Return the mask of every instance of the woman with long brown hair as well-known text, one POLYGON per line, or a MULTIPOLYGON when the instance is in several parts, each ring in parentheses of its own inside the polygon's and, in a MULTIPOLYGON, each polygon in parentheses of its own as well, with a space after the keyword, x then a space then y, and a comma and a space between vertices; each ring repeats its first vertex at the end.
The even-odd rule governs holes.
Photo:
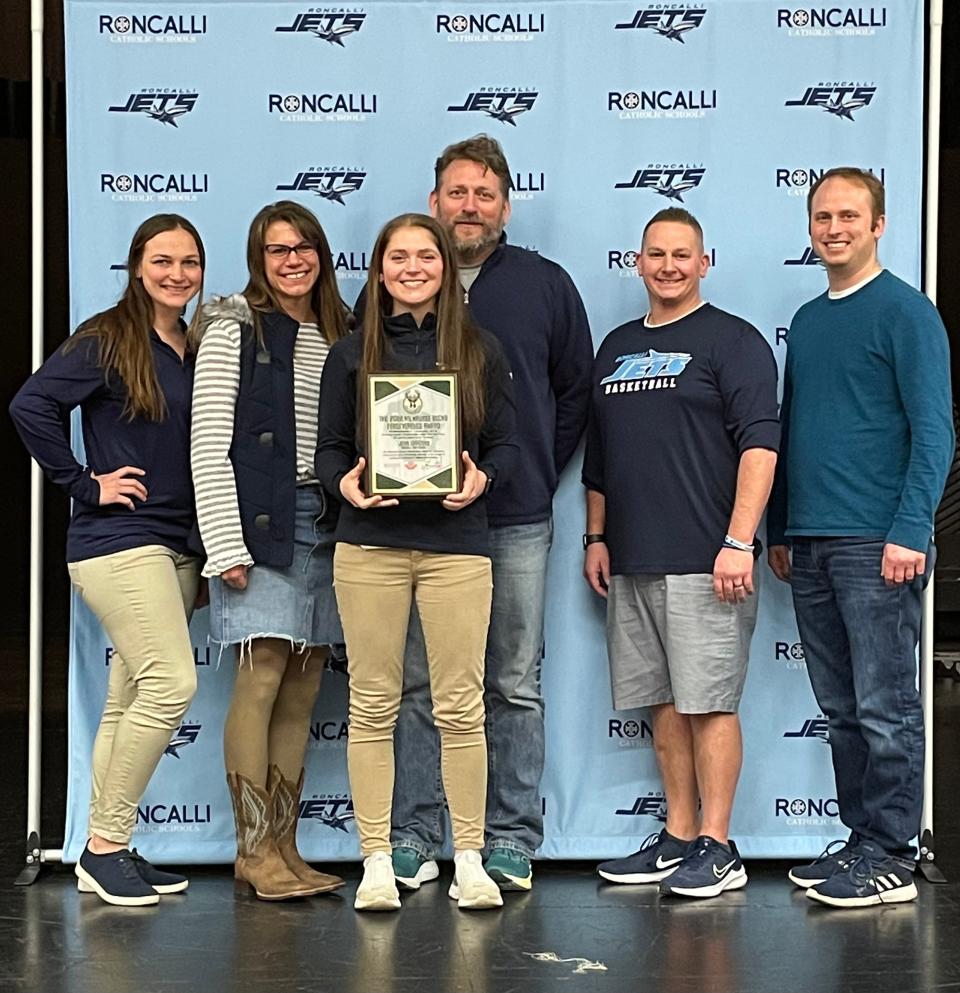
POLYGON ((280 900, 327 892, 342 885, 341 878, 312 870, 298 853, 295 841, 309 724, 329 646, 343 641, 332 585, 334 507, 329 506, 314 471, 320 377, 329 348, 347 332, 347 313, 337 290, 328 242, 316 217, 298 203, 283 201, 263 207, 251 223, 247 244, 248 282, 243 292, 211 303, 202 316, 193 412, 192 461, 200 530, 207 557, 204 575, 210 578, 210 638, 221 646, 236 646, 239 666, 224 733, 224 756, 237 830, 236 878, 249 884, 261 900, 280 900))
MULTIPOLYGON (((487 768, 483 696, 484 657, 492 588, 484 495, 514 455, 514 409, 508 368, 497 340, 469 323, 450 240, 438 222, 422 214, 404 214, 387 223, 376 241, 369 271, 362 335, 346 338, 332 348, 323 377, 316 475, 343 503, 337 529, 334 580, 348 650, 350 683, 348 761, 353 802, 364 858, 364 874, 354 901, 357 910, 392 910, 401 906, 391 860, 390 819, 394 777, 393 735, 401 697, 404 647, 411 602, 415 595, 426 641, 435 720, 440 733, 443 781, 450 812, 455 851, 455 875, 449 893, 465 910, 501 906, 500 890, 484 871, 480 856, 483 840, 487 768), (366 374, 388 370, 431 371, 456 370, 459 381, 463 476, 460 489, 439 500, 394 498, 365 494, 361 481, 368 455, 357 409, 366 400, 366 374)), ((416 408, 420 396, 405 396, 416 408)))
POLYGON ((156 904, 160 894, 183 891, 188 885, 185 877, 157 869, 129 847, 140 798, 195 692, 196 671, 187 622, 197 596, 200 561, 189 539, 195 523, 189 452, 193 357, 183 316, 187 304, 202 292, 205 257, 200 235, 189 221, 175 214, 158 214, 144 221, 135 232, 128 252, 127 285, 119 303, 89 319, 20 389, 10 408, 22 440, 50 480, 62 486, 74 500, 66 547, 72 584, 99 620, 114 647, 106 703, 93 747, 89 840, 75 868, 80 891, 94 891, 106 902, 122 907, 156 904), (86 466, 79 464, 71 449, 67 427, 71 409, 80 406, 86 466))

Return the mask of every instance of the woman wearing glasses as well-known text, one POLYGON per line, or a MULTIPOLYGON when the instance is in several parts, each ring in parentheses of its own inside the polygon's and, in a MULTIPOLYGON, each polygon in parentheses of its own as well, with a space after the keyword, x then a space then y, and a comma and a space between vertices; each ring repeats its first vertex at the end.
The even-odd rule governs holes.
POLYGON ((63 487, 74 500, 66 544, 70 579, 114 646, 105 705, 93 747, 89 839, 75 869, 79 888, 117 907, 156 905, 159 895, 184 891, 189 883, 184 876, 158 870, 129 846, 142 794, 196 692, 197 677, 187 621, 197 598, 200 561, 189 540, 195 520, 189 461, 190 413, 194 360, 183 311, 202 290, 205 255, 199 234, 189 221, 176 214, 156 214, 143 222, 132 237, 127 260, 127 285, 119 303, 87 320, 22 387, 11 404, 11 414, 23 442, 51 481, 63 487), (69 441, 70 411, 80 408, 86 467, 77 462, 69 441))
POLYGON ((312 870, 297 853, 295 837, 309 723, 329 645, 343 640, 332 585, 333 524, 314 469, 320 377, 329 348, 347 332, 347 313, 337 290, 329 246, 319 222, 309 210, 289 200, 265 206, 251 223, 247 246, 248 282, 244 291, 204 307, 195 384, 191 456, 200 530, 207 556, 204 575, 210 577, 211 640, 236 647, 239 665, 224 734, 225 761, 237 832, 236 878, 249 884, 262 900, 280 900, 326 892, 342 885, 342 879, 312 870))

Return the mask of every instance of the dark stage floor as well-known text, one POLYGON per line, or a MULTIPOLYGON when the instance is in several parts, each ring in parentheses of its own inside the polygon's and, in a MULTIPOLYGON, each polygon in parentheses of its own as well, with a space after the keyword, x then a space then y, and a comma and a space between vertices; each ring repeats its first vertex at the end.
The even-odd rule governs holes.
MULTIPOLYGON (((960 834, 957 823, 960 764, 956 759, 960 714, 960 682, 937 681, 937 861, 951 881, 939 887, 921 882, 918 903, 857 911, 832 911, 810 901, 786 882, 784 864, 748 862, 751 881, 746 889, 703 902, 659 900, 655 888, 600 885, 591 865, 540 863, 533 894, 507 894, 503 911, 463 913, 447 898, 445 884, 405 895, 401 913, 359 916, 351 908, 358 867, 348 866, 345 895, 274 906, 236 895, 228 869, 193 870, 188 894, 163 898, 159 908, 120 911, 78 891, 67 867, 47 866, 34 886, 15 889, 13 879, 22 864, 24 768, 22 717, 12 711, 0 716, 3 740, 11 744, 0 766, 0 787, 8 801, 0 806, 0 993, 127 993, 287 991, 335 991, 339 993, 424 993, 603 990, 654 993, 900 993, 960 990, 960 834)), ((48 765, 44 820, 58 824, 57 774, 62 782, 63 727, 53 718, 47 726, 48 765)))
POLYGON ((863 993, 947 990, 960 988, 960 886, 924 887, 918 904, 837 913, 817 906, 787 884, 781 866, 755 865, 747 889, 700 903, 659 901, 654 888, 600 886, 591 868, 566 866, 540 870, 534 893, 510 896, 502 911, 462 913, 435 884, 405 897, 402 912, 382 915, 356 915, 348 895, 275 906, 236 896, 226 871, 194 873, 188 895, 163 898, 159 908, 121 911, 75 891, 74 880, 63 871, 51 872, 33 888, 0 897, 1 990, 77 993, 180 991, 328 990, 340 993, 400 993, 432 991, 576 991, 581 990, 746 993, 863 993))

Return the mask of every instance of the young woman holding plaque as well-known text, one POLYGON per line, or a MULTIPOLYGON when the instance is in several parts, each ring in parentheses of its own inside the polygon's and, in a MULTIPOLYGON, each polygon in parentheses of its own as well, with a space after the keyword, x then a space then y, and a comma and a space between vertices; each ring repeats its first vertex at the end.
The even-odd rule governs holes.
POLYGON ((236 878, 252 887, 259 899, 281 900, 327 892, 342 885, 341 878, 312 870, 298 854, 295 841, 309 724, 329 646, 343 640, 332 586, 333 514, 314 472, 320 378, 330 346, 347 332, 347 313, 337 290, 329 245, 316 216, 296 202, 283 201, 264 207, 251 222, 247 245, 248 283, 243 293, 220 299, 203 309, 194 396, 192 458, 199 527, 208 558, 203 574, 210 577, 210 640, 235 647, 240 662, 224 733, 224 755, 237 832, 236 878))
POLYGON ((73 586, 98 619, 113 647, 105 706, 93 746, 89 839, 75 869, 81 892, 95 892, 108 904, 133 907, 157 904, 160 895, 186 890, 187 878, 157 869, 129 846, 142 794, 196 692, 197 678, 188 624, 198 593, 200 560, 190 537, 196 523, 189 460, 190 411, 194 361, 183 316, 187 304, 202 291, 205 256, 200 236, 189 220, 174 214, 158 214, 141 223, 127 251, 127 285, 118 304, 87 320, 19 390, 9 409, 23 442, 51 481, 63 487, 74 500, 67 536, 68 568, 73 586), (75 459, 69 440, 70 411, 80 408, 86 467, 75 459))
MULTIPOLYGON (((391 860, 390 819, 394 777, 393 734, 401 697, 404 647, 412 597, 416 599, 427 646, 435 718, 441 738, 442 773, 451 819, 455 851, 455 875, 449 894, 464 908, 479 909, 502 905, 499 889, 483 869, 480 853, 483 843, 487 769, 483 696, 484 655, 492 589, 484 496, 515 454, 513 401, 508 367, 496 338, 472 326, 466 312, 454 254, 447 235, 434 219, 407 213, 386 224, 372 252, 362 333, 341 340, 330 351, 321 390, 317 475, 327 489, 340 495, 343 505, 337 527, 334 580, 348 651, 350 683, 348 761, 353 803, 364 859, 364 874, 354 901, 357 910, 392 910, 401 906, 391 860), (440 499, 366 494, 364 472, 370 458, 383 473, 392 468, 415 471, 414 465, 389 466, 389 447, 403 448, 398 439, 377 428, 380 418, 366 416, 368 375, 392 371, 433 373, 457 370, 462 441, 449 457, 462 462, 462 483, 440 499)), ((428 387, 407 390, 399 402, 407 412, 421 409, 428 387)), ((410 445, 426 443, 414 434, 410 445)))

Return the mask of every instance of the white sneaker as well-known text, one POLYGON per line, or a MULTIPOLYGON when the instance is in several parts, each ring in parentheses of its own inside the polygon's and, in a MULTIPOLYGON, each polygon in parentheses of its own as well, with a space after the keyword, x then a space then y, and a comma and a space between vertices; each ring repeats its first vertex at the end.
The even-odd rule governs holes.
POLYGON ((456 853, 454 857, 454 878, 448 892, 449 897, 458 901, 459 909, 487 909, 502 906, 503 902, 499 888, 484 869, 480 853, 475 850, 467 850, 456 853))
POLYGON ((401 905, 390 854, 386 852, 376 852, 363 860, 364 873, 356 893, 354 905, 356 910, 385 911, 400 909, 401 905))

